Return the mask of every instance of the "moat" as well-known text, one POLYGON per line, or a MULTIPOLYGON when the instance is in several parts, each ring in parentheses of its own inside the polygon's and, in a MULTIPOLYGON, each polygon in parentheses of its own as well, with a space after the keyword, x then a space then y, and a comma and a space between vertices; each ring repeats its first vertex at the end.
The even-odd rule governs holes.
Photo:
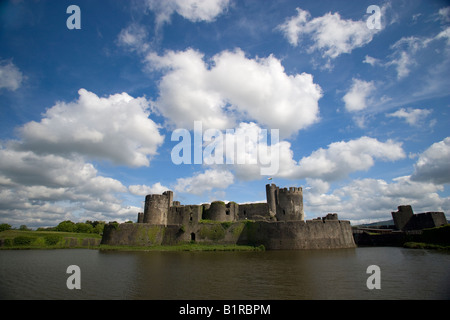
POLYGON ((282 250, 259 252, 123 252, 80 249, 54 250, 0 250, 0 299, 272 299, 426 299, 450 299, 450 254, 446 251, 405 249, 397 247, 359 247, 346 249, 328 250, 282 250), (81 268, 81 290, 69 290, 66 286, 66 267, 76 264, 81 268), (368 265, 379 265, 381 272, 381 289, 368 290, 365 282, 369 276, 366 272, 368 265))

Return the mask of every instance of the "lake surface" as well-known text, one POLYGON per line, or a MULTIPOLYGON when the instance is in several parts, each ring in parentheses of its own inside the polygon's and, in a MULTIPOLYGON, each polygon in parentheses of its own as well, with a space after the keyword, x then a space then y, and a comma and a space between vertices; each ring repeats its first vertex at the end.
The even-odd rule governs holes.
POLYGON ((57 250, 0 250, 0 299, 230 299, 374 299, 450 299, 450 254, 446 252, 388 247, 362 247, 353 249, 292 251, 242 252, 122 252, 79 249, 57 250), (68 290, 66 282, 71 275, 65 272, 70 265, 80 266, 81 290, 68 290), (370 265, 379 265, 381 289, 367 289, 366 280, 372 275, 365 272, 370 265))

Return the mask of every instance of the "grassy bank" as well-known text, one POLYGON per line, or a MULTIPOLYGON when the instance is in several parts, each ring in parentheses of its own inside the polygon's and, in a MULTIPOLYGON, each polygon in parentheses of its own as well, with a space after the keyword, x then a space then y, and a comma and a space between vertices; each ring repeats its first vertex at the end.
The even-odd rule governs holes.
POLYGON ((418 249, 431 249, 450 250, 450 224, 442 226, 428 229, 424 229, 422 234, 412 241, 404 243, 404 247, 418 249))
POLYGON ((406 248, 415 249, 431 249, 446 250, 450 250, 450 246, 435 244, 419 242, 407 242, 402 245, 406 248))
POLYGON ((97 234, 87 233, 58 232, 54 231, 33 231, 7 230, 0 233, 0 249, 56 249, 79 248, 84 248, 105 250, 128 251, 265 251, 263 246, 258 247, 235 245, 204 244, 194 243, 187 243, 175 245, 141 246, 120 246, 100 245, 101 236, 97 234))
POLYGON ((87 233, 64 232, 50 231, 33 231, 11 230, 8 230, 0 232, 0 249, 51 249, 74 248, 92 248, 96 247, 100 244, 101 236, 97 234, 87 233))

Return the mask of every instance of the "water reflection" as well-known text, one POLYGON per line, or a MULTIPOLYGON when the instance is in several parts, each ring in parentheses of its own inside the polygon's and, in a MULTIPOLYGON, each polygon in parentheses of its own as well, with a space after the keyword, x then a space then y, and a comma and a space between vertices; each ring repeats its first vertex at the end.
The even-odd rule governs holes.
POLYGON ((122 252, 87 250, 54 250, 0 251, 0 298, 5 299, 285 299, 450 299, 450 254, 434 251, 373 247, 335 250, 278 251, 256 252, 122 252), (66 267, 76 263, 81 269, 81 290, 68 290, 66 286, 66 267), (366 286, 366 268, 373 263, 381 268, 381 290, 369 290, 366 286))

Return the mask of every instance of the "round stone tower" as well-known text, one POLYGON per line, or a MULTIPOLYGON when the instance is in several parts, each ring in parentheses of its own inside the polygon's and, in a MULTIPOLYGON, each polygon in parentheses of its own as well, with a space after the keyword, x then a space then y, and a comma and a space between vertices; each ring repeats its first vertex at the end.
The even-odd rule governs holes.
POLYGON ((173 191, 165 191, 162 195, 156 194, 147 195, 145 199, 144 214, 143 222, 156 225, 167 225, 167 218, 169 209, 172 205, 173 201, 173 191))
POLYGON ((301 187, 289 187, 291 188, 278 189, 276 193, 277 202, 276 209, 276 217, 278 221, 293 221, 291 220, 300 221, 304 221, 303 198, 303 193, 301 187))

